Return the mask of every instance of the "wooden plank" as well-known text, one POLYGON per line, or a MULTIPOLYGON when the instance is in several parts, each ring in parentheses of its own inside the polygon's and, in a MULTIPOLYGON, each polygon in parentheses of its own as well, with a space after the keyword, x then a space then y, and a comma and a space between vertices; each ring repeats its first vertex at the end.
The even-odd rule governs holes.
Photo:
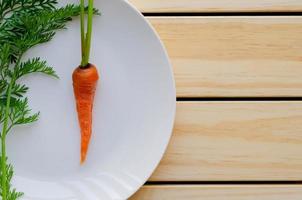
POLYGON ((302 2, 298 0, 253 0, 249 1, 237 0, 221 0, 217 1, 209 0, 128 0, 135 5, 141 11, 146 13, 181 12, 277 12, 285 12, 302 11, 302 2))
POLYGON ((281 102, 275 102, 270 101, 266 102, 179 102, 177 105, 177 113, 173 136, 164 158, 149 181, 228 181, 235 180, 239 181, 254 180, 302 180, 302 102, 287 101, 281 102))
POLYGON ((175 74, 178 97, 236 97, 240 96, 247 97, 280 96, 302 96, 302 17, 298 16, 288 17, 158 17, 154 17, 148 18, 158 32, 166 47, 171 58, 175 74))
POLYGON ((181 185, 177 186, 169 185, 164 186, 145 186, 131 198, 128 200, 186 200, 184 199, 193 200, 248 200, 253 200, 257 199, 266 200, 278 200, 282 199, 297 200, 302 200, 302 185, 181 185))

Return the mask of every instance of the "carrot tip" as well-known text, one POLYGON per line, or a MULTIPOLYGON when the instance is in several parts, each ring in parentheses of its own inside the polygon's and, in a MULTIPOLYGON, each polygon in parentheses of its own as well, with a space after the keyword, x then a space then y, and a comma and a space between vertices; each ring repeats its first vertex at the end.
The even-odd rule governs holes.
POLYGON ((80 163, 81 165, 84 164, 85 160, 86 160, 86 156, 85 155, 81 155, 80 163))
POLYGON ((80 161, 80 165, 83 165, 85 161, 81 159, 80 161))

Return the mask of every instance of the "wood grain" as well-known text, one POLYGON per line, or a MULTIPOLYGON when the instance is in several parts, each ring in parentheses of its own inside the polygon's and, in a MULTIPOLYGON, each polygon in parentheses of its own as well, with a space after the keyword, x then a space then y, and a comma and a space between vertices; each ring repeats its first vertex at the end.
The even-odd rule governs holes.
POLYGON ((195 200, 253 200, 257 199, 262 200, 279 200, 283 199, 294 200, 302 200, 302 185, 181 185, 177 186, 167 185, 165 186, 145 186, 129 200, 195 200))
POLYGON ((275 102, 269 101, 267 102, 179 102, 177 106, 177 113, 173 136, 164 158, 149 181, 229 181, 235 180, 239 181, 254 180, 302 180, 302 102, 275 102))
POLYGON ((274 97, 302 96, 302 17, 297 16, 289 17, 276 17, 150 17, 148 18, 158 32, 166 47, 170 56, 174 70, 178 97, 236 97, 240 96, 245 97, 274 97))
POLYGON ((274 12, 276 11, 281 12, 302 11, 302 2, 298 0, 253 0, 247 1, 241 0, 128 0, 132 3, 141 11, 146 13, 177 12, 256 12, 274 12))

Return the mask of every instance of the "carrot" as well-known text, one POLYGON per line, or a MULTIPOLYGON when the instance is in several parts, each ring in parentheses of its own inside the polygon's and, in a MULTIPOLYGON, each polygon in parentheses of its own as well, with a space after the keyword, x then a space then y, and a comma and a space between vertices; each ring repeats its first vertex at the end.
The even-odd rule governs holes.
POLYGON ((86 68, 79 67, 74 70, 72 78, 73 78, 73 83, 74 93, 75 97, 79 123, 81 131, 81 163, 85 162, 92 131, 92 115, 93 105, 96 87, 99 76, 96 68, 93 64, 89 64, 86 68))
POLYGON ((92 114, 94 98, 97 84, 99 77, 97 69, 95 65, 89 63, 91 41, 92 29, 92 22, 94 9, 93 6, 94 0, 89 0, 88 6, 87 29, 85 34, 85 0, 80 0, 80 10, 81 28, 80 26, 81 34, 81 50, 82 56, 81 65, 75 69, 72 76, 73 82, 74 94, 75 98, 79 124, 81 131, 81 144, 80 163, 82 164, 85 162, 91 137, 92 131, 92 114))

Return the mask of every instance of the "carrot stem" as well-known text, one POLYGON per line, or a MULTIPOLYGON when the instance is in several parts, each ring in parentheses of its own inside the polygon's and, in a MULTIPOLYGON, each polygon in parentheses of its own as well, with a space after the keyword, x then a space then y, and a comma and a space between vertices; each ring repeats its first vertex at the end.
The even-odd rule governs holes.
POLYGON ((85 17, 84 4, 84 0, 81 0, 81 34, 82 52, 82 58, 81 67, 85 67, 88 65, 90 56, 91 42, 92 31, 93 13, 93 5, 94 1, 93 0, 89 0, 88 7, 88 11, 87 30, 85 34, 85 17))
POLYGON ((85 48, 86 50, 85 45, 85 0, 81 0, 80 5, 80 15, 81 31, 81 53, 82 55, 81 66, 85 66, 84 59, 85 61, 85 48))
MULTIPOLYGON (((10 129, 8 125, 9 113, 11 100, 12 92, 13 85, 15 84, 15 73, 13 73, 13 75, 10 81, 9 86, 7 92, 7 97, 5 111, 5 116, 1 134, 1 171, 2 177, 1 181, 2 195, 2 200, 7 200, 8 198, 8 194, 7 181, 8 183, 7 176, 7 165, 6 146, 6 142, 5 144, 7 134, 9 129, 10 129)), ((18 67, 23 53, 19 56, 19 57, 16 63, 16 67, 18 67)))
POLYGON ((88 64, 90 56, 91 42, 92 30, 93 14, 93 5, 94 1, 93 0, 89 0, 88 11, 88 22, 87 27, 86 44, 86 61, 85 59, 86 64, 88 64))

